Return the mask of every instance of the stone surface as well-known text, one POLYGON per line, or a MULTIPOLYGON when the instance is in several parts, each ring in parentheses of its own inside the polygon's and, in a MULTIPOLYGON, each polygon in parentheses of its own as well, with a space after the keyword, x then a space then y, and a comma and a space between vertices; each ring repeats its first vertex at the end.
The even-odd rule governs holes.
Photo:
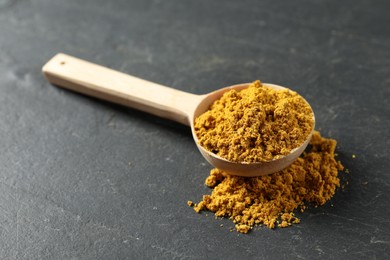
POLYGON ((216 259, 291 258, 388 259, 390 252, 390 191, 389 159, 390 95, 390 2, 385 0, 271 1, 121 0, 114 1, 4 0, 0 2, 0 231, 0 259, 135 259, 148 258, 171 259, 211 258, 216 259), (221 87, 257 79, 293 88, 308 100, 316 113, 317 127, 325 136, 337 139, 339 158, 350 172, 342 178, 350 183, 337 193, 331 202, 320 208, 311 208, 301 215, 302 223, 291 228, 271 230, 260 228, 246 235, 228 231, 234 226, 229 220, 215 220, 212 213, 198 215, 186 204, 187 200, 197 201, 210 190, 203 185, 210 168, 198 152, 187 127, 143 113, 72 93, 52 86, 45 81, 40 71, 43 64, 59 51, 175 88, 198 94, 206 93, 221 87))

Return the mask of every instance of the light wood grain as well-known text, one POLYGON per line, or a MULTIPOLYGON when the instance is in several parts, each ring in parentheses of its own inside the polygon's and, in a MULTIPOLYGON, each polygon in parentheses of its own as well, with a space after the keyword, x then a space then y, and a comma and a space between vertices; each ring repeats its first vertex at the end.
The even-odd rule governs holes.
POLYGON ((104 100, 141 110, 155 115, 161 117, 170 119, 186 125, 190 125, 190 120, 191 115, 202 98, 201 96, 181 91, 161 85, 132 76, 98 65, 61 53, 55 56, 43 66, 42 71, 49 82, 57 86, 65 88, 104 100))

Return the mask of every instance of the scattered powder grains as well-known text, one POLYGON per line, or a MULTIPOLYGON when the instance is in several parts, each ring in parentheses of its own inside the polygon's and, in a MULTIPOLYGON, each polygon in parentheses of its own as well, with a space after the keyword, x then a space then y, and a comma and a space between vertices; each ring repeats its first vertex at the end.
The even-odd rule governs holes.
POLYGON ((210 176, 206 179, 205 184, 213 189, 211 195, 204 195, 202 201, 197 204, 189 203, 198 212, 205 210, 214 212, 217 217, 227 217, 234 221, 237 231, 247 233, 253 226, 262 224, 270 228, 281 227, 287 227, 300 221, 292 212, 299 208, 303 213, 308 203, 315 206, 322 205, 334 195, 336 188, 340 186, 338 174, 343 168, 340 162, 335 160, 335 154, 336 140, 322 138, 320 133, 315 130, 309 146, 303 155, 287 168, 271 175, 249 178, 229 175, 218 169, 211 170, 210 176))
POLYGON ((275 90, 267 86, 262 85, 260 81, 255 81, 246 88, 240 91, 234 90, 229 91, 211 105, 210 109, 200 116, 195 121, 195 129, 199 142, 201 146, 219 156, 231 161, 240 162, 255 162, 266 161, 276 159, 286 155, 293 149, 300 146, 308 137, 312 131, 314 126, 313 112, 307 102, 299 95, 295 92, 290 90, 275 90))

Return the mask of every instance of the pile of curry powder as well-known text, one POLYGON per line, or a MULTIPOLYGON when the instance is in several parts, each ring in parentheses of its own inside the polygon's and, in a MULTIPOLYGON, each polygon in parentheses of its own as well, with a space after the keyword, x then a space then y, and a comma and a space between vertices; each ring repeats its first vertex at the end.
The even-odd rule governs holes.
POLYGON ((269 228, 286 227, 301 221, 292 213, 297 209, 303 212, 308 204, 316 206, 323 205, 334 195, 336 188, 340 186, 340 180, 337 173, 344 168, 335 158, 336 141, 321 137, 319 132, 315 131, 305 152, 287 168, 271 175, 256 177, 242 177, 229 175, 218 169, 211 170, 210 176, 206 179, 205 184, 213 189, 211 195, 204 195, 203 200, 196 204, 189 201, 188 204, 193 207, 196 212, 207 211, 214 212, 216 217, 228 217, 235 223, 236 230, 245 234, 256 225, 264 225, 269 228))
POLYGON ((207 111, 195 119, 194 129, 200 144, 205 149, 229 161, 250 163, 273 160, 288 155, 291 150, 298 147, 307 140, 314 127, 314 116, 310 105, 297 93, 288 89, 273 89, 257 80, 250 84, 247 88, 240 90, 233 89, 224 93, 222 97, 214 102, 207 111))

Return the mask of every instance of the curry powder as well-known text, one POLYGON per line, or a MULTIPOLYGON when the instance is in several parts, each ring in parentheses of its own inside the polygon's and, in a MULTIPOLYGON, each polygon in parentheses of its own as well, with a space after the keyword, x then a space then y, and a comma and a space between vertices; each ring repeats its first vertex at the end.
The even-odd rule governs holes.
POLYGON ((214 102, 208 111, 195 119, 195 131, 201 146, 217 155, 230 161, 252 163, 277 159, 286 155, 293 149, 300 146, 308 137, 314 128, 314 116, 309 104, 299 95, 295 92, 290 90, 276 90, 264 85, 259 81, 255 81, 246 88, 240 91, 234 89, 224 93, 222 97, 214 102))
POLYGON ((236 225, 236 230, 245 234, 256 225, 264 225, 269 228, 286 227, 301 221, 294 215, 294 210, 299 209, 303 212, 308 204, 316 206, 323 205, 334 195, 336 188, 340 186, 340 180, 337 173, 344 168, 335 158, 336 140, 324 138, 315 130, 309 145, 305 152, 286 169, 270 175, 250 178, 230 175, 218 169, 211 170, 210 176, 206 179, 205 184, 213 189, 211 195, 204 195, 202 201, 197 204, 190 203, 196 212, 207 210, 214 212, 216 217, 229 217, 236 225))

